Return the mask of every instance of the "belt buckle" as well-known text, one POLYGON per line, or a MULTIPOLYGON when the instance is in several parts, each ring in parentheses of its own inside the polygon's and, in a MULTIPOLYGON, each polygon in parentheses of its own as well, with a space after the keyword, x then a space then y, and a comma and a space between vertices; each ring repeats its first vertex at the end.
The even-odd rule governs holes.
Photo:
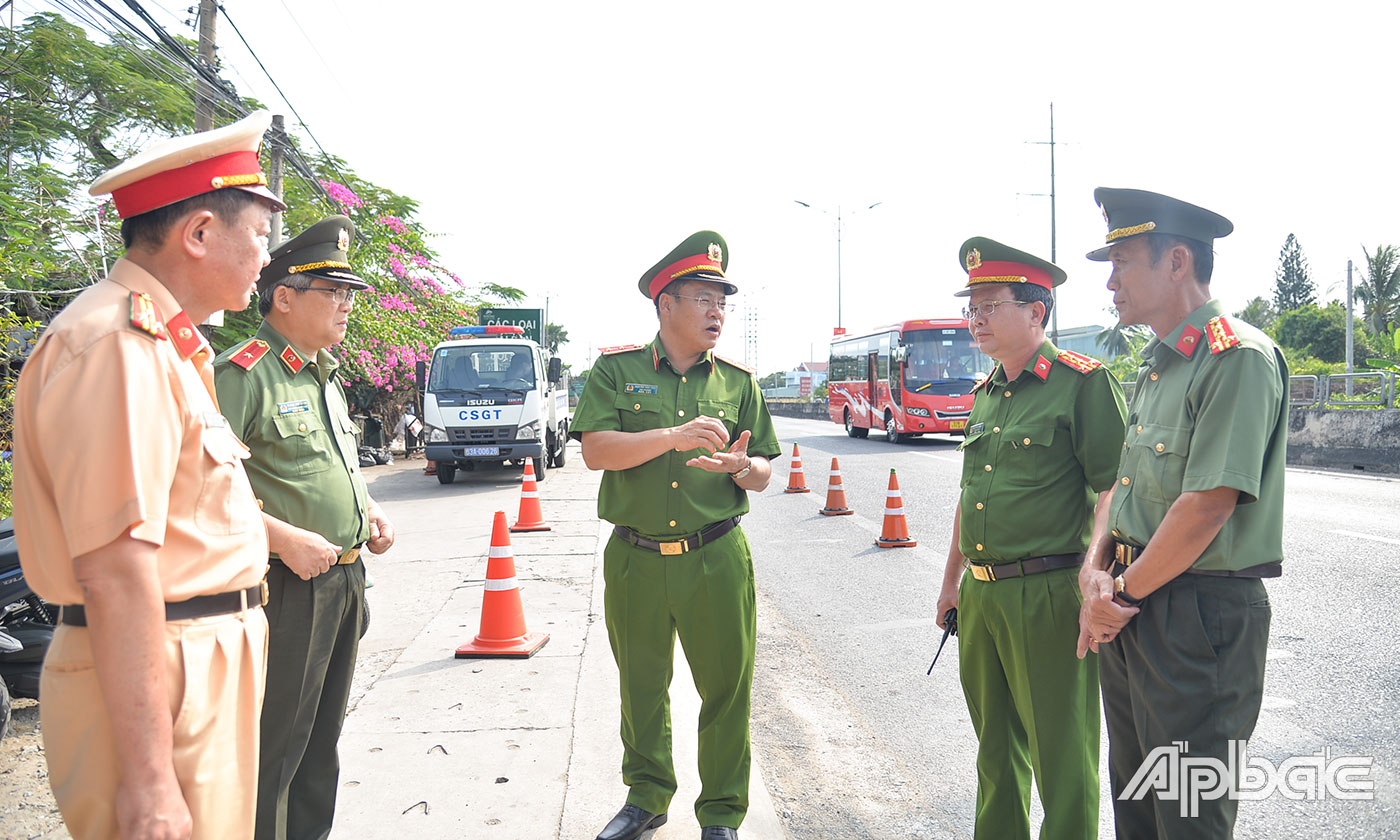
POLYGON ((994 573, 989 565, 981 565, 973 563, 970 566, 974 578, 980 581, 989 582, 994 582, 996 578, 994 573))
POLYGON ((686 551, 686 543, 683 539, 682 541, 666 542, 658 542, 659 551, 663 555, 669 556, 680 555, 686 551))
POLYGON ((360 552, 359 546, 345 550, 338 559, 338 564, 344 565, 353 564, 358 557, 360 552))
POLYGON ((1125 567, 1130 565, 1133 561, 1134 548, 1123 543, 1116 544, 1115 557, 1116 561, 1125 567))
POLYGON ((260 594, 261 606, 266 606, 269 601, 269 587, 266 578, 260 581, 260 594))

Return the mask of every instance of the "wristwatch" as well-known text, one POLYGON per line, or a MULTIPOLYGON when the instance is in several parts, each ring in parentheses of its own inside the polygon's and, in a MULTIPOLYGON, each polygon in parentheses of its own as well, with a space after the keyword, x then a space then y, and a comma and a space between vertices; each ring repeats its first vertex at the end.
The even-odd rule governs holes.
POLYGON ((1126 591, 1124 578, 1122 574, 1114 578, 1114 600, 1122 603, 1128 606, 1136 607, 1140 605, 1144 599, 1131 597, 1126 591))
POLYGON ((742 469, 732 473, 730 473, 732 479, 737 480, 742 479, 750 473, 752 466, 751 459, 747 465, 742 469))

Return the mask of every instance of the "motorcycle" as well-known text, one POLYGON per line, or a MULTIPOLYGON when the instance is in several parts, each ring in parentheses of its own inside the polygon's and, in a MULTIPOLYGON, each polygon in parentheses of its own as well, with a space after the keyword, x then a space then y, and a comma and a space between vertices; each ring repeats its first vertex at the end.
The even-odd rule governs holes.
POLYGON ((0 520, 0 737, 8 730, 11 697, 38 699, 42 662, 52 639, 57 618, 57 608, 40 599, 29 587, 21 568, 11 519, 0 520))

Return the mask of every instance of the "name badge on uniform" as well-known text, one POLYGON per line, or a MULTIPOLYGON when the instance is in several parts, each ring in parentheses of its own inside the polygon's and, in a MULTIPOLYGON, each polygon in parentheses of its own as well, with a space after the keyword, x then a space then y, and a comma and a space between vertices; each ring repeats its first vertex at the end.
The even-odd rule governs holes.
POLYGON ((648 384, 625 383, 624 391, 628 394, 642 394, 655 395, 659 393, 657 385, 648 384))
POLYGON ((967 435, 970 436, 978 434, 983 431, 984 423, 979 422, 967 429, 967 435))
POLYGON ((278 403, 277 408, 278 415, 285 415, 310 411, 310 406, 308 400, 304 399, 278 403))

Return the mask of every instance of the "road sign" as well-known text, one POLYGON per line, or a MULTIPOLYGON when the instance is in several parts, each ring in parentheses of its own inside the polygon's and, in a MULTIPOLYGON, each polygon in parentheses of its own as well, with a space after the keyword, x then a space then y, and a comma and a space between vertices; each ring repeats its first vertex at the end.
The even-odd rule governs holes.
POLYGON ((483 325, 506 325, 519 326, 524 329, 524 337, 530 339, 543 346, 543 310, 537 308, 527 309, 513 309, 484 307, 478 310, 478 324, 483 325))

